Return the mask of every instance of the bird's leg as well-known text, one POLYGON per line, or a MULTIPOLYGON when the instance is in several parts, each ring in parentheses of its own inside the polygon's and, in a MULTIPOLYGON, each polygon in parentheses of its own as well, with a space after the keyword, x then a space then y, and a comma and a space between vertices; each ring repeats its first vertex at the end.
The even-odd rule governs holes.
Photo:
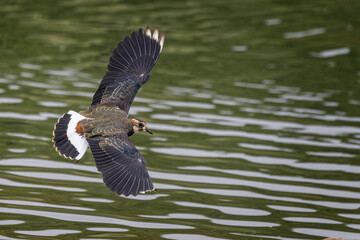
POLYGON ((76 164, 81 160, 76 160, 75 163, 76 164))

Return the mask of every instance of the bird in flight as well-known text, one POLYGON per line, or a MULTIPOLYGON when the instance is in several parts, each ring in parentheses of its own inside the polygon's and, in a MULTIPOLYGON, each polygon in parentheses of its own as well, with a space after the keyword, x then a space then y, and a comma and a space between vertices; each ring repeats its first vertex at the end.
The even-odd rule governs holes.
POLYGON ((138 32, 132 32, 131 36, 126 36, 113 51, 108 64, 108 69, 93 97, 92 102, 89 108, 78 113, 71 110, 63 115, 54 126, 53 137, 54 146, 57 152, 62 156, 78 161, 82 158, 89 146, 98 170, 102 173, 103 181, 110 190, 118 194, 127 196, 131 195, 135 196, 139 193, 156 191, 145 166, 146 161, 130 140, 129 137, 138 132, 145 131, 152 134, 144 121, 138 118, 128 118, 129 109, 140 87, 150 79, 150 72, 156 63, 163 48, 165 37, 165 30, 160 34, 157 26, 152 34, 148 26, 145 31, 140 28, 138 32))

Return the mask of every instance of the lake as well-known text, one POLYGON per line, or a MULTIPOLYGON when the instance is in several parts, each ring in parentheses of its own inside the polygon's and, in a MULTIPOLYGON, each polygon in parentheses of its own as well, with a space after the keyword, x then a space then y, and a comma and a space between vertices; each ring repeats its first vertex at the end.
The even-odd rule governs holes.
POLYGON ((359 1, 249 1, 146 1, 82 0, 44 1, 6 0, 1 3, 0 35, 0 239, 173 239, 177 240, 268 239, 292 240, 333 238, 360 239, 360 95, 359 1), (156 25, 167 31, 164 48, 147 84, 142 87, 134 101, 130 114, 145 120, 155 135, 140 133, 130 137, 149 164, 148 170, 158 192, 132 197, 118 196, 106 188, 89 150, 78 164, 57 154, 51 142, 54 124, 61 115, 69 110, 79 111, 87 108, 105 72, 110 54, 119 41, 139 28, 148 25, 153 29, 156 25))

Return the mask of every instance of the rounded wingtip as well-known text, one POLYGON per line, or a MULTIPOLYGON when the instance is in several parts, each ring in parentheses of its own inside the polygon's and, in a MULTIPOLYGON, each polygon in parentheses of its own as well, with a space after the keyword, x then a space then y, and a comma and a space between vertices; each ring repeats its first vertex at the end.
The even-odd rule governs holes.
POLYGON ((151 38, 151 31, 149 25, 148 27, 147 25, 146 30, 145 32, 147 36, 151 38))
POLYGON ((157 27, 156 25, 152 38, 157 41, 158 41, 159 33, 158 25, 157 27))
POLYGON ((160 31, 158 26, 156 25, 154 30, 152 34, 150 26, 147 26, 144 31, 142 28, 139 28, 139 32, 141 32, 147 36, 148 37, 154 40, 159 43, 160 47, 160 52, 162 51, 164 44, 166 32, 166 30, 162 30, 161 33, 161 35, 159 35, 160 31))
POLYGON ((159 39, 160 49, 160 53, 162 51, 165 39, 166 31, 167 30, 163 30, 161 34, 160 41, 159 39))

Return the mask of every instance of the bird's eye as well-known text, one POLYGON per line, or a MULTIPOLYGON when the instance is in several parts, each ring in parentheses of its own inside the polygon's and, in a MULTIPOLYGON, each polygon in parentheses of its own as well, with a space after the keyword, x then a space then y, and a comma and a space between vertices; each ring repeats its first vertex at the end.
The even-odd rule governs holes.
POLYGON ((143 123, 139 123, 139 127, 143 127, 145 125, 143 123))

